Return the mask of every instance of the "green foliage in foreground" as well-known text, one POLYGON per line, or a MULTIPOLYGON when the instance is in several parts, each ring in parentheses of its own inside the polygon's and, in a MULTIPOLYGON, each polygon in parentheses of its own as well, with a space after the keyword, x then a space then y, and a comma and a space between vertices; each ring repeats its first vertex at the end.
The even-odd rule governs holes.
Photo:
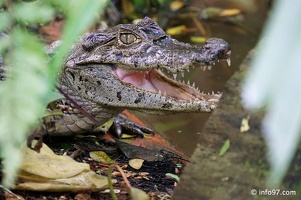
POLYGON ((0 36, 0 54, 4 59, 6 71, 6 81, 0 83, 0 155, 3 160, 4 168, 4 175, 3 184, 8 187, 13 183, 17 169, 21 160, 19 149, 20 145, 24 142, 27 135, 34 130, 45 110, 50 95, 55 83, 55 78, 65 57, 68 52, 71 45, 84 31, 102 11, 108 1, 91 0, 81 1, 64 0, 62 1, 42 0, 32 2, 12 1, 0 1, 0 7, 9 2, 9 9, 0 11, 0 33, 6 33, 7 36, 0 36), (63 12, 68 20, 67 20, 62 38, 63 42, 51 63, 46 63, 47 56, 44 51, 44 44, 39 40, 35 34, 29 31, 26 27, 35 24, 40 24, 49 22, 54 16, 57 11, 63 12))
POLYGON ((246 107, 253 109, 265 106, 267 113, 263 122, 263 130, 268 148, 268 154, 271 165, 271 173, 268 182, 275 186, 280 184, 300 143, 301 129, 301 92, 300 88, 301 84, 301 69, 300 65, 301 61, 301 23, 291 23, 301 18, 301 1, 297 0, 287 1, 276 0, 274 9, 259 46, 256 58, 251 68, 250 74, 245 83, 242 96, 246 107))

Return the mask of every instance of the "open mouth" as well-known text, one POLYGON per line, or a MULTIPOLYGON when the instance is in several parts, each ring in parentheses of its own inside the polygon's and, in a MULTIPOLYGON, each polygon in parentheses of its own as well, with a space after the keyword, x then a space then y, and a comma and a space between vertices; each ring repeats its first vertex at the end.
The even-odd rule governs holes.
MULTIPOLYGON (((186 84, 180 82, 176 79, 178 75, 184 77, 184 71, 180 71, 181 75, 174 74, 170 77, 166 75, 159 69, 152 69, 148 71, 139 71, 126 69, 117 67, 114 72, 117 77, 123 82, 127 84, 131 84, 131 85, 146 91, 173 98, 177 100, 188 101, 197 101, 204 100, 208 101, 217 102, 220 96, 220 93, 214 93, 209 95, 202 93, 195 87, 195 83, 190 83, 189 80, 186 84)), ((202 66, 202 68, 205 72, 206 69, 211 70, 211 66, 202 66)), ((229 66, 230 64, 230 59, 226 59, 229 66)), ((189 71, 189 68, 185 70, 189 71)))

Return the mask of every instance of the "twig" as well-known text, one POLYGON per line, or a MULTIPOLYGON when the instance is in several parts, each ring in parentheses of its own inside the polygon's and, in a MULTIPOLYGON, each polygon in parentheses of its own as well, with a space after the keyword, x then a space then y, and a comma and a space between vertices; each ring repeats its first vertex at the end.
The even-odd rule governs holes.
POLYGON ((8 189, 1 185, 0 184, 0 188, 7 192, 15 197, 19 200, 22 200, 24 198, 21 198, 17 195, 8 189))
POLYGON ((125 183, 128 188, 131 188, 131 185, 126 176, 123 170, 119 165, 115 164, 111 164, 108 169, 108 183, 110 191, 110 193, 112 197, 113 200, 117 200, 117 197, 115 193, 113 188, 112 177, 112 172, 114 168, 115 167, 120 173, 125 183))

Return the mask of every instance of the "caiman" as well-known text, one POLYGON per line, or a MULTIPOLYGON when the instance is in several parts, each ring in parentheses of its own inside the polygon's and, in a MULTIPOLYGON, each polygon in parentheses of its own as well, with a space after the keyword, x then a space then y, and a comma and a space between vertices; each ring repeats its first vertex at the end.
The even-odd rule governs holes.
POLYGON ((155 114, 167 114, 189 112, 209 112, 216 108, 221 95, 220 93, 206 94, 202 93, 192 85, 182 83, 176 80, 177 74, 194 67, 211 68, 218 60, 226 60, 230 63, 230 49, 228 43, 221 39, 215 38, 209 38, 202 47, 180 42, 172 38, 161 29, 158 24, 146 16, 144 19, 135 25, 131 24, 120 24, 106 30, 85 34, 74 47, 65 61, 58 81, 60 89, 69 98, 56 101, 56 106, 64 107, 62 115, 47 116, 43 120, 43 130, 53 136, 64 136, 78 134, 90 131, 114 117, 115 119, 112 126, 118 135, 125 132, 131 132, 135 134, 151 133, 151 130, 130 122, 117 116, 125 109, 134 110, 155 114), (90 117, 83 113, 78 107, 89 113, 90 117), (75 106, 70 99, 74 100, 79 105, 75 106), (96 120, 91 120, 92 116, 96 120))

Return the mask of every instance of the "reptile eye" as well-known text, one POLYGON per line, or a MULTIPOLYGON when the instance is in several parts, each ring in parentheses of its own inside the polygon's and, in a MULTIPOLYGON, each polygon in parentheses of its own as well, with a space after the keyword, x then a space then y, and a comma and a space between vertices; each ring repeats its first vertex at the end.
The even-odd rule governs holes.
POLYGON ((139 38, 135 35, 131 33, 121 33, 119 37, 120 41, 124 44, 129 45, 129 44, 138 43, 140 40, 140 38, 139 38))

